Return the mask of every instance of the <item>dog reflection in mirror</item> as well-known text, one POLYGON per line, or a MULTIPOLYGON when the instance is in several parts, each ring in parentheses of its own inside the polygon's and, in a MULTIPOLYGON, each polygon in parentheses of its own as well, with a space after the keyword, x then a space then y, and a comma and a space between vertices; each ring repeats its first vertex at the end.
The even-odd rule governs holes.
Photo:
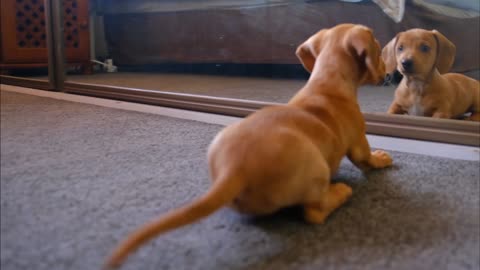
POLYGON ((438 118, 463 118, 466 114, 470 114, 467 120, 480 121, 480 82, 459 73, 447 73, 453 64, 456 50, 455 45, 439 32, 435 30, 430 31, 422 29, 412 29, 401 33, 390 41, 382 51, 382 55, 388 70, 392 73, 393 66, 402 74, 403 78, 395 91, 394 99, 387 112, 391 114, 405 114, 438 118))

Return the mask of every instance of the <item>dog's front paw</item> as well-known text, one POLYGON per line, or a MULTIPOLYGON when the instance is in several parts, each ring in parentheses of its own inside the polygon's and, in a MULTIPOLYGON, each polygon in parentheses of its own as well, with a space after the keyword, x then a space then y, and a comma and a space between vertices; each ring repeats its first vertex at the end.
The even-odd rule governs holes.
POLYGON ((371 163, 372 167, 377 168, 382 168, 390 166, 393 164, 393 161, 390 155, 386 152, 382 150, 376 150, 371 153, 371 163))

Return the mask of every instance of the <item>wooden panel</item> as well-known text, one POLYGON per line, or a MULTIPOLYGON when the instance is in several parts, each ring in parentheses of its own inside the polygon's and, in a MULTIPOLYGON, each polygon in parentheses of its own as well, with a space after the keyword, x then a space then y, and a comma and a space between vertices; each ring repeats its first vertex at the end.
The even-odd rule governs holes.
MULTIPOLYGON (((45 23, 45 8, 43 0, 1 0, 1 36, 2 44, 1 48, 2 62, 12 64, 43 63, 47 63, 47 41, 45 23)), ((88 62, 90 53, 89 28, 89 20, 88 1, 72 0, 63 0, 64 10, 64 19, 65 51, 67 62, 88 62)))
POLYGON ((76 0, 63 0, 64 11, 64 29, 65 45, 66 51, 65 51, 67 62, 80 61, 89 61, 90 53, 89 23, 89 18, 88 1, 76 0))
POLYGON ((42 33, 45 35, 44 6, 43 1, 33 0, 26 1, 22 0, 1 0, 1 12, 2 48, 2 60, 6 63, 38 63, 47 61, 46 38, 45 36, 42 43, 42 33))
POLYGON ((20 0, 16 0, 14 9, 15 11, 16 40, 16 45, 20 48, 38 48, 47 49, 45 21, 45 9, 43 1, 35 0, 26 1, 20 0))

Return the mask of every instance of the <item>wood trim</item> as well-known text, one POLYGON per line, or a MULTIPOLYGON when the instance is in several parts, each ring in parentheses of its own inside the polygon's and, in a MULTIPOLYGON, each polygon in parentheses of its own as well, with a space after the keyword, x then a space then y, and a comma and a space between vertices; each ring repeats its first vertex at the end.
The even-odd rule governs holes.
POLYGON ((270 103, 254 101, 204 96, 199 95, 185 94, 130 88, 107 86, 92 84, 65 82, 64 92, 71 93, 120 100, 155 105, 191 110, 227 115, 231 116, 244 117, 258 109, 269 105, 273 105, 276 103, 270 103))
POLYGON ((47 67, 48 65, 46 62, 44 63, 9 63, 11 64, 5 63, 0 63, 0 68, 5 69, 12 68, 10 69, 25 68, 38 68, 47 67))
POLYGON ((480 127, 473 127, 469 130, 454 130, 447 126, 434 128, 432 127, 421 127, 416 125, 413 120, 414 125, 404 124, 394 124, 376 121, 366 121, 367 127, 367 133, 370 134, 394 137, 429 141, 474 146, 480 146, 480 127))
POLYGON ((19 86, 29 88, 39 89, 46 90, 52 90, 53 88, 49 81, 47 80, 43 80, 27 78, 15 77, 14 76, 0 75, 0 81, 2 84, 19 86))
MULTIPOLYGON (((278 105, 278 103, 273 103, 234 99, 213 97, 138 89, 68 82, 65 82, 65 92, 119 100, 191 110, 241 117, 244 117, 257 110, 263 107, 273 105, 278 105)), ((421 117, 417 117, 368 113, 364 114, 367 126, 367 133, 378 135, 457 144, 473 146, 480 146, 480 123, 455 120, 444 120, 421 117)))
MULTIPOLYGON (((30 68, 41 68, 48 67, 48 63, 46 62, 44 63, 20 63, 16 64, 0 63, 0 68, 5 69, 9 69, 9 68, 13 69, 30 68)), ((65 64, 68 66, 80 66, 85 64, 85 62, 70 62, 65 64)))
POLYGON ((367 125, 367 132, 371 134, 390 136, 447 143, 460 144, 474 146, 480 146, 480 123, 476 122, 445 119, 439 119, 401 115, 391 115, 376 113, 365 113, 364 115, 367 125))
POLYGON ((382 113, 364 113, 366 121, 384 122, 394 124, 404 124, 421 127, 428 128, 438 128, 459 131, 471 131, 475 129, 479 132, 480 125, 479 123, 470 121, 463 121, 448 119, 439 119, 435 118, 421 117, 402 115, 393 115, 382 113), (414 119, 414 121, 411 120, 414 119))

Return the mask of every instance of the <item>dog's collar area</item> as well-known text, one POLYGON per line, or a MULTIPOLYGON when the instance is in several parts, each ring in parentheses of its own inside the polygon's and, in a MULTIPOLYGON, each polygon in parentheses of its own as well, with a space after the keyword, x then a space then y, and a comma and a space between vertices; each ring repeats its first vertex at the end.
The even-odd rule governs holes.
POLYGON ((417 79, 413 79, 406 77, 405 78, 407 87, 415 92, 416 95, 423 96, 425 93, 425 89, 428 89, 428 83, 425 81, 417 79))

